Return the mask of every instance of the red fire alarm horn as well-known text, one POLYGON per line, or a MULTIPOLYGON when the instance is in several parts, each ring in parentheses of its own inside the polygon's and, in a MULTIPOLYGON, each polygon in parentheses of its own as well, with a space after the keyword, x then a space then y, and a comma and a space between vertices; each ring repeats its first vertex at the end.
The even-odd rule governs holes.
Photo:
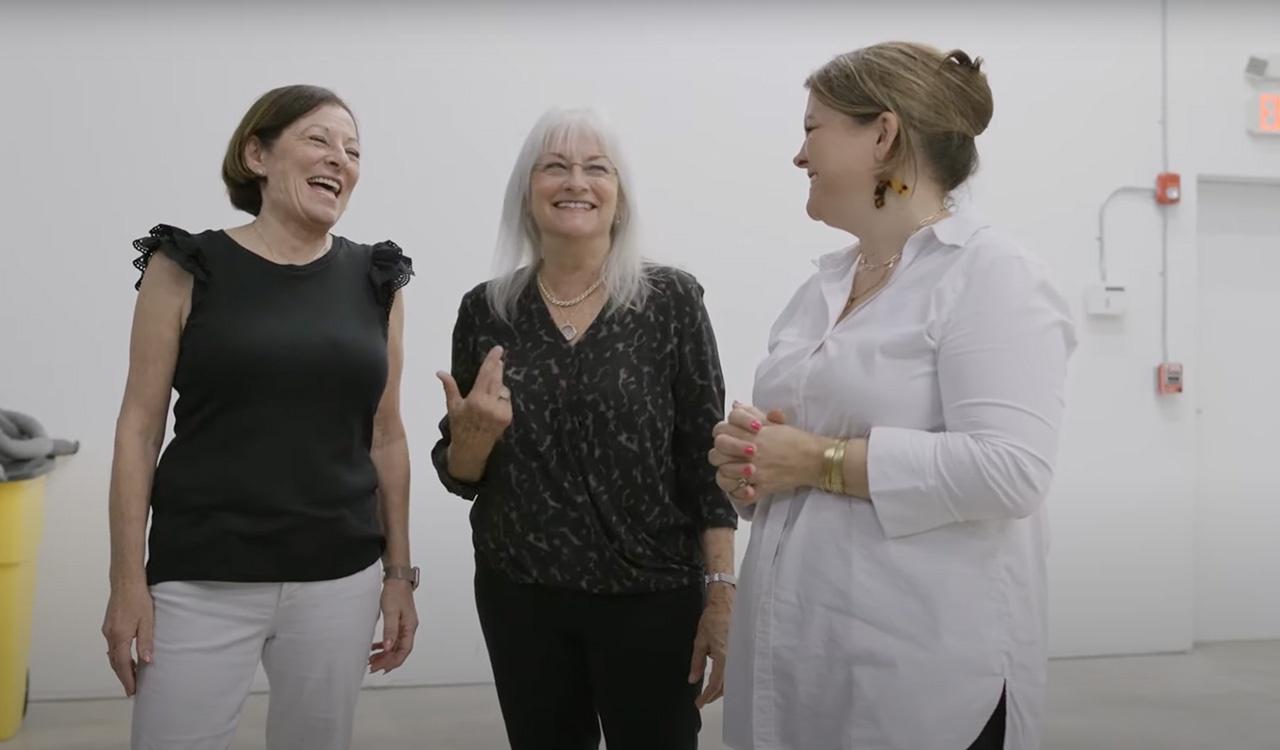
POLYGON ((1165 205, 1176 204, 1180 202, 1181 194, 1180 174, 1169 172, 1157 174, 1156 183, 1156 198, 1158 204, 1165 205))

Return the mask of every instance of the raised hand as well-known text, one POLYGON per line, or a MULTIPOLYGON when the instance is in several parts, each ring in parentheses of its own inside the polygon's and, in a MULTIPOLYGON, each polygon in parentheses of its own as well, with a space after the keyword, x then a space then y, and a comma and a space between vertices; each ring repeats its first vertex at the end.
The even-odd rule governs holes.
POLYGON ((476 481, 481 477, 490 452, 512 422, 513 416, 511 391, 503 384, 504 352, 502 346, 494 346, 482 362, 471 391, 464 398, 454 378, 447 372, 437 372, 445 391, 451 441, 449 451, 449 472, 456 478, 466 481, 476 481))

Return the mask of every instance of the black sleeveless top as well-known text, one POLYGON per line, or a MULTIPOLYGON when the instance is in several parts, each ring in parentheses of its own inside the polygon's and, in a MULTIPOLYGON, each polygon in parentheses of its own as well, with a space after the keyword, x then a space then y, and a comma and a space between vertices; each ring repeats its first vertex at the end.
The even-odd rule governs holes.
POLYGON ((377 475, 370 455, 373 421, 387 378, 387 325, 394 294, 412 275, 411 262, 392 241, 363 246, 335 236, 328 252, 306 266, 274 264, 235 242, 224 232, 211 230, 194 235, 164 224, 133 244, 142 255, 133 264, 144 273, 153 253, 162 252, 194 276, 191 309, 181 336, 173 383, 179 398, 174 407, 174 438, 164 450, 153 479, 147 576, 150 584, 171 580, 266 582, 329 580, 349 575, 370 565, 383 553, 384 537, 377 519, 377 475))

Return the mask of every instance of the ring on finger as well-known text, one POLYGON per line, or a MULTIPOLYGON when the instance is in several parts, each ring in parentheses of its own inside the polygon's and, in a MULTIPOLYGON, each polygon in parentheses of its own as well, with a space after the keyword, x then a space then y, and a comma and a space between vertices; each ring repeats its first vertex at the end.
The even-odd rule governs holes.
POLYGON ((498 400, 504 400, 509 401, 511 398, 511 392, 509 388, 503 388, 497 395, 498 400))

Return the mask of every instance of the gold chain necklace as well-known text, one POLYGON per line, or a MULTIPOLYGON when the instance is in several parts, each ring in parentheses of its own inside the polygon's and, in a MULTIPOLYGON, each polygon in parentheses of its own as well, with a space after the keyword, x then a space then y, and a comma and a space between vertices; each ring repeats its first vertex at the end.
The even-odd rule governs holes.
MULTIPOLYGON (((863 254, 859 253, 857 261, 858 268, 863 271, 889 270, 895 267, 902 257, 903 249, 899 251, 885 261, 874 263, 867 260, 863 254)), ((923 228, 944 218, 951 208, 945 204, 938 210, 921 220, 912 231, 913 234, 923 228)))
MULTIPOLYGON (((873 272, 882 270, 890 271, 900 262, 904 250, 900 250, 885 261, 875 263, 867 261, 862 253, 858 255, 856 260, 859 271, 873 272)), ((919 221, 914 229, 913 233, 946 217, 950 211, 950 206, 944 203, 938 210, 919 221)), ((855 282, 851 287, 845 306, 846 311, 853 307, 859 296, 854 290, 856 283, 856 277, 855 282)), ((869 288, 868 292, 876 288, 885 282, 881 281, 869 288)))
POLYGON ((544 284, 540 275, 536 276, 537 285, 541 294, 546 301, 554 306, 563 309, 568 320, 563 324, 558 326, 558 330, 566 341, 572 341, 580 334, 573 322, 573 308, 577 307, 594 293, 600 287, 604 280, 602 276, 585 291, 578 296, 570 300, 561 300, 555 297, 544 284))
POLYGON ((539 273, 536 277, 538 287, 544 298, 550 303, 555 306, 563 308, 573 307, 579 305, 589 297, 600 287, 604 280, 603 276, 597 279, 588 289, 578 296, 570 300, 562 300, 554 296, 544 284, 539 273))
POLYGON ((858 267, 860 271, 869 271, 888 270, 893 268, 901 259, 903 251, 899 251, 885 261, 878 263, 874 263, 867 261, 861 252, 858 256, 858 267))

